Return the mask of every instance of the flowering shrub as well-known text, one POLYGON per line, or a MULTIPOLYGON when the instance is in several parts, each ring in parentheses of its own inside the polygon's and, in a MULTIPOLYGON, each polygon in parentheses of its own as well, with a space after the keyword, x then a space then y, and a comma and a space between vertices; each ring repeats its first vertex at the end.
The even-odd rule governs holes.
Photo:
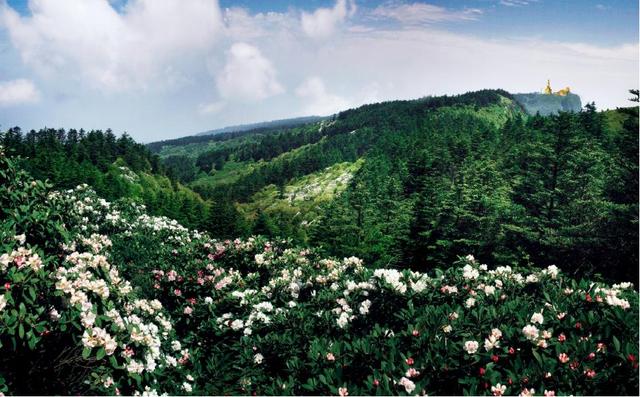
POLYGON ((450 268, 425 274, 399 269, 369 269, 357 258, 322 258, 312 250, 293 247, 286 241, 271 242, 259 237, 242 240, 216 241, 165 218, 147 216, 141 206, 126 202, 108 203, 85 186, 66 192, 50 192, 45 184, 31 181, 12 166, 10 160, 0 157, 0 197, 3 214, 0 266, 0 281, 5 285, 0 296, 0 368, 10 368, 0 374, 0 390, 5 393, 122 394, 165 392, 173 394, 250 394, 269 395, 310 394, 356 395, 423 394, 551 395, 572 394, 638 394, 638 295, 629 282, 611 286, 600 281, 569 279, 555 265, 545 269, 506 267, 489 268, 468 255, 450 268))

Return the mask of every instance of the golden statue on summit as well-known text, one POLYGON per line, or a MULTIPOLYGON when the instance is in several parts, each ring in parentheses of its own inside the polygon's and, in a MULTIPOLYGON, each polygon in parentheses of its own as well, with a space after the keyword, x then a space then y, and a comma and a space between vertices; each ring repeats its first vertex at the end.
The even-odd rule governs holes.
POLYGON ((556 92, 553 92, 551 87, 550 84, 550 80, 547 80, 547 84, 543 91, 544 94, 549 95, 567 96, 570 92, 570 87, 566 87, 556 92))

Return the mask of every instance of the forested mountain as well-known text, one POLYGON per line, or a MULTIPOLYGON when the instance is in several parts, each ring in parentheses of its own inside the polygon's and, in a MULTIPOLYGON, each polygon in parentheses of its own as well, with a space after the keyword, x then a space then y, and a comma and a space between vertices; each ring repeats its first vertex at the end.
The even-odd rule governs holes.
POLYGON ((158 152, 169 172, 213 204, 207 229, 219 237, 260 234, 293 238, 297 243, 321 246, 331 255, 357 255, 374 264, 422 269, 448 264, 460 254, 471 252, 483 260, 504 264, 530 262, 541 265, 562 264, 571 273, 601 271, 613 278, 636 278, 638 242, 637 149, 638 108, 599 112, 591 103, 581 112, 544 116, 527 114, 510 93, 498 90, 486 90, 462 95, 380 103, 344 111, 330 119, 291 128, 278 128, 197 138, 202 141, 161 147, 158 152))
POLYGON ((395 266, 423 270, 452 263, 460 255, 471 253, 484 261, 505 265, 527 262, 541 266, 558 265, 570 273, 600 272, 613 279, 637 279, 638 241, 638 107, 600 112, 590 103, 580 112, 544 116, 527 114, 510 93, 498 90, 486 90, 459 95, 372 104, 345 111, 320 122, 195 137, 170 144, 141 146, 126 135, 117 138, 112 132, 41 129, 24 134, 16 127, 2 133, 0 143, 10 155, 21 155, 23 167, 38 179, 48 179, 58 188, 69 188, 85 182, 108 200, 129 198, 145 204, 151 214, 167 216, 223 239, 254 234, 291 239, 297 244, 319 247, 328 255, 361 257, 374 266, 395 266))

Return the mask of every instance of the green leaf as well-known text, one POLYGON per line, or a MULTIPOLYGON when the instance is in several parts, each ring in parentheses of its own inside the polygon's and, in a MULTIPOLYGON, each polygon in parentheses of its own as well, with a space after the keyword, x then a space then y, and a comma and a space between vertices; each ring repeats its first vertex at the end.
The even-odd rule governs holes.
POLYGON ((106 353, 104 348, 100 348, 97 353, 96 355, 96 359, 99 360, 101 360, 106 354, 106 353))
POLYGON ((88 359, 91 353, 91 348, 85 347, 82 352, 82 358, 84 359, 88 359))
POLYGON ((619 340, 618 340, 616 336, 614 336, 612 337, 614 346, 617 352, 620 352, 621 345, 619 340))
POLYGON ((22 323, 20 323, 18 329, 18 335, 20 339, 23 339, 24 337, 25 332, 24 327, 22 323))
POLYGON ((538 362, 542 367, 544 364, 542 359, 538 352, 537 352, 534 350, 532 350, 532 353, 534 357, 538 362))

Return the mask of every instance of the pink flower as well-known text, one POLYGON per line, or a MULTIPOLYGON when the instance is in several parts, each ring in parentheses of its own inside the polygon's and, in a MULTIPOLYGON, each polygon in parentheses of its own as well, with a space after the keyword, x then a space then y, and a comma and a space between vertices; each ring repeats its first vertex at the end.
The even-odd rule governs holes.
POLYGON ((413 365, 414 363, 414 359, 411 357, 410 357, 405 360, 407 365, 413 365))
POLYGON ((421 373, 413 368, 409 368, 406 373, 405 376, 408 378, 412 378, 417 376, 421 373))
POLYGON ((597 352, 604 352, 606 349, 606 345, 603 343, 601 342, 597 344, 597 352))
POLYGON ((595 353, 593 352, 591 352, 587 357, 588 360, 593 360, 595 357, 595 353))
POLYGON ((381 382, 377 379, 374 379, 373 384, 374 387, 378 387, 380 383, 381 382))
POLYGON ((182 294, 180 289, 176 289, 175 288, 174 293, 177 296, 181 296, 181 294, 182 294))
POLYGON ((184 310, 184 314, 189 315, 191 315, 193 311, 193 310, 190 306, 186 306, 184 310))
POLYGON ((592 369, 586 369, 584 372, 585 376, 588 378, 594 378, 596 376, 596 372, 592 369))
POLYGON ((134 356, 135 354, 134 350, 131 347, 127 346, 122 354, 123 356, 130 357, 134 356))
POLYGON ((554 397, 555 395, 555 391, 551 390, 552 391, 545 390, 544 392, 544 396, 550 397, 554 397))
POLYGON ((23 267, 26 261, 24 256, 19 256, 14 259, 14 261, 15 263, 19 269, 23 267))
POLYGON ((415 328, 412 332, 412 335, 415 337, 419 336, 420 334, 418 330, 416 329, 415 328))
POLYGON ((558 341, 561 342, 567 341, 566 340, 566 335, 563 333, 561 333, 558 337, 558 341))
POLYGON ((569 357, 566 353, 560 353, 558 357, 558 358, 561 363, 565 363, 569 361, 570 358, 569 357))
POLYGON ((339 396, 344 397, 349 395, 348 390, 349 389, 345 388, 342 387, 338 389, 338 392, 339 396))
POLYGON ((329 361, 335 361, 335 355, 334 357, 333 353, 330 352, 326 354, 326 359, 329 361))

